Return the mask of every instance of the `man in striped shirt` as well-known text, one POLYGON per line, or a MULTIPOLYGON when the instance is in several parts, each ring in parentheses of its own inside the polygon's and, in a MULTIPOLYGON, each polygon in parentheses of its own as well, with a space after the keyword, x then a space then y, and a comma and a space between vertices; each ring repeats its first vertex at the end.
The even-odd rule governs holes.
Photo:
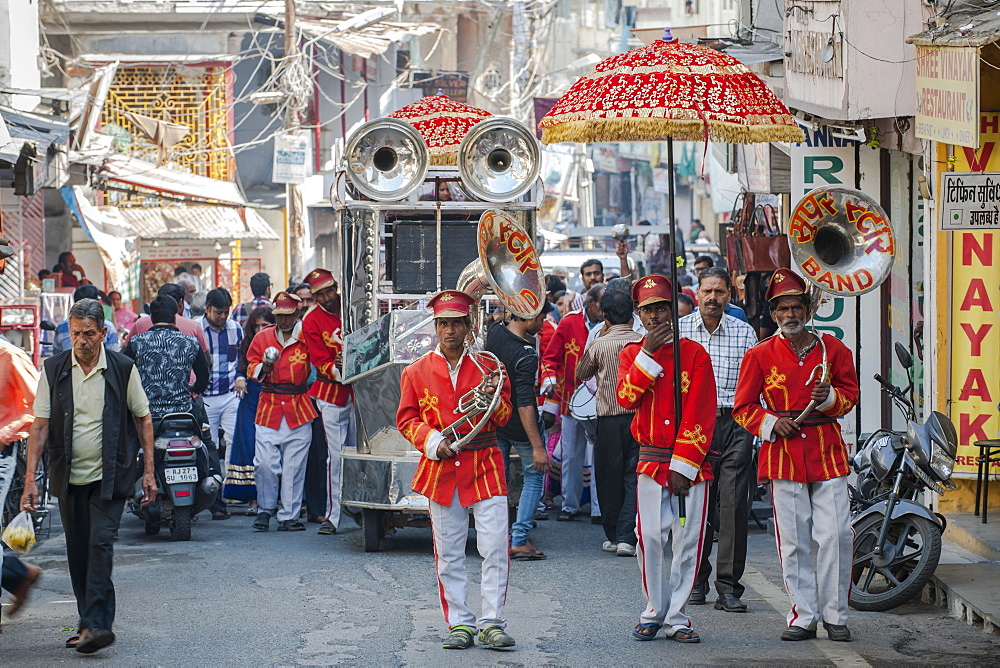
POLYGON ((633 330, 633 302, 630 293, 608 287, 600 303, 608 329, 588 346, 576 369, 577 380, 584 382, 597 375, 597 435, 594 445, 594 468, 601 501, 602 521, 606 537, 601 549, 621 556, 634 557, 636 553, 636 537, 635 533, 637 468, 640 445, 630 433, 634 412, 623 408, 616 399, 618 377, 619 355, 628 343, 642 340, 643 335, 633 330))
POLYGON ((750 325, 725 312, 731 293, 730 275, 724 268, 710 267, 700 273, 697 295, 699 309, 679 320, 680 335, 701 344, 710 354, 715 377, 717 398, 716 425, 709 453, 716 483, 710 487, 708 522, 710 529, 706 531, 698 577, 689 600, 691 604, 707 603, 708 582, 712 569, 709 561, 715 532, 719 533, 715 587, 718 594, 715 609, 730 612, 745 612, 747 607, 741 599, 745 588, 740 582, 746 563, 749 486, 755 474, 751 467, 753 436, 734 421, 732 413, 739 370, 745 353, 757 343, 756 333, 750 325))
POLYGON ((231 442, 234 434, 239 400, 234 391, 240 347, 243 337, 243 330, 236 321, 229 318, 233 298, 225 288, 215 288, 207 293, 206 299, 205 314, 196 320, 203 328, 208 345, 208 354, 210 366, 210 377, 208 386, 202 395, 213 439, 219 439, 220 426, 224 431, 227 442, 231 442))
POLYGON ((270 297, 272 285, 268 274, 262 272, 258 272, 251 277, 250 282, 251 291, 254 297, 251 302, 239 304, 233 312, 232 318, 242 327, 253 310, 260 306, 267 306, 271 304, 270 297))

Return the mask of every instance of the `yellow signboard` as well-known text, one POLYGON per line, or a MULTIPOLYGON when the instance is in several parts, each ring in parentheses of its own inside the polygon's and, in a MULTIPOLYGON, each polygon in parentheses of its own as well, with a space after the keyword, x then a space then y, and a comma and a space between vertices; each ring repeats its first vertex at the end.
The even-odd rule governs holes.
MULTIPOLYGON (((952 233, 952 277, 950 289, 951 315, 950 338, 950 415, 959 434, 958 464, 955 472, 967 476, 975 474, 978 448, 973 447, 974 441, 997 437, 1000 424, 998 405, 1000 396, 1000 323, 997 317, 1000 305, 1000 230, 958 231, 952 233)), ((956 162, 954 168, 956 172, 1000 172, 1000 113, 983 113, 981 119, 982 149, 961 148, 955 151, 956 162)))
POLYGON ((979 125, 979 52, 977 48, 965 47, 928 47, 916 46, 916 99, 915 136, 948 144, 978 148, 980 140, 979 125))

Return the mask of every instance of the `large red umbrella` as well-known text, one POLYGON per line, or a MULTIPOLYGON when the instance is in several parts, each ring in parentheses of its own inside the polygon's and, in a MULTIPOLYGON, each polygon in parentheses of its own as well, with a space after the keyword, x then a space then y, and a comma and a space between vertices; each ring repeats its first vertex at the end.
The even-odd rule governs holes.
MULTIPOLYGON (((668 206, 673 304, 677 303, 677 251, 674 206, 673 139, 749 143, 779 141, 800 142, 806 138, 786 107, 753 72, 731 56, 706 47, 680 43, 672 39, 668 28, 662 38, 649 45, 614 56, 597 64, 593 72, 579 79, 539 122, 543 144, 566 141, 589 142, 628 142, 666 139, 670 177, 668 181, 668 206)), ((674 345, 674 390, 678 425, 682 407, 679 345, 674 345)), ((675 307, 671 312, 675 338, 679 330, 677 312, 675 307)))
POLYGON ((803 134, 783 103, 771 92, 759 77, 731 56, 710 48, 673 41, 656 40, 650 45, 613 56, 599 63, 591 73, 579 79, 539 122, 543 143, 567 141, 590 142, 642 141, 669 138, 687 140, 712 140, 731 143, 748 143, 778 141, 804 142, 803 134))
POLYGON ((493 116, 490 112, 452 100, 441 93, 424 97, 401 108, 388 116, 411 123, 425 139, 429 149, 431 165, 456 165, 459 145, 471 127, 486 118, 493 116))

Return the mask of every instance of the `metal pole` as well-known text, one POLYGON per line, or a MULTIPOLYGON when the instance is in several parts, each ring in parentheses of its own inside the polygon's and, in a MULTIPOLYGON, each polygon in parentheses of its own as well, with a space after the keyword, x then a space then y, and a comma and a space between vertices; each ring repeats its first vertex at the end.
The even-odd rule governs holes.
POLYGON ((678 286, 677 247, 675 215, 674 168, 673 139, 668 137, 667 142, 668 172, 668 213, 670 229, 670 271, 672 306, 671 313, 673 348, 675 414, 675 423, 679 434, 682 414, 681 369, 679 339, 678 296, 679 290, 678 286))
MULTIPOLYGON (((303 242, 305 235, 304 200, 300 183, 287 183, 286 188, 286 207, 288 226, 289 270, 289 275, 304 275, 303 242)), ((285 0, 284 25, 284 47, 286 62, 291 63, 291 58, 298 54, 298 49, 295 26, 296 12, 294 0, 285 0)), ((285 132, 289 133, 298 129, 299 123, 298 112, 289 105, 285 118, 285 132)))

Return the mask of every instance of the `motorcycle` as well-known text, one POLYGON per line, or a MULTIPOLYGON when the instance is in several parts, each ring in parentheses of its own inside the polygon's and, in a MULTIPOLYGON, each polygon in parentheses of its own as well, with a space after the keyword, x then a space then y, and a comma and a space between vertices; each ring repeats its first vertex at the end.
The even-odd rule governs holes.
POLYGON ((895 405, 905 414, 908 426, 905 432, 880 429, 871 435, 852 459, 852 466, 857 474, 856 485, 849 486, 851 502, 852 527, 854 531, 852 585, 849 602, 854 609, 865 611, 885 611, 903 604, 919 592, 933 575, 940 558, 942 535, 946 526, 946 519, 920 502, 920 495, 928 489, 940 495, 947 489, 956 489, 951 478, 956 459, 958 441, 955 426, 945 415, 935 411, 922 423, 916 422, 913 403, 907 396, 912 388, 912 356, 897 342, 895 351, 900 364, 906 369, 909 383, 906 389, 897 388, 876 372, 874 378, 891 397, 895 405))
POLYGON ((162 416, 154 425, 154 472, 158 488, 157 499, 146 508, 141 505, 143 495, 140 478, 136 484, 136 494, 128 503, 128 510, 144 521, 145 534, 149 536, 157 535, 163 526, 168 526, 173 541, 190 541, 193 516, 211 506, 221 485, 221 477, 210 474, 207 449, 201 437, 202 428, 190 413, 173 413, 162 416))

